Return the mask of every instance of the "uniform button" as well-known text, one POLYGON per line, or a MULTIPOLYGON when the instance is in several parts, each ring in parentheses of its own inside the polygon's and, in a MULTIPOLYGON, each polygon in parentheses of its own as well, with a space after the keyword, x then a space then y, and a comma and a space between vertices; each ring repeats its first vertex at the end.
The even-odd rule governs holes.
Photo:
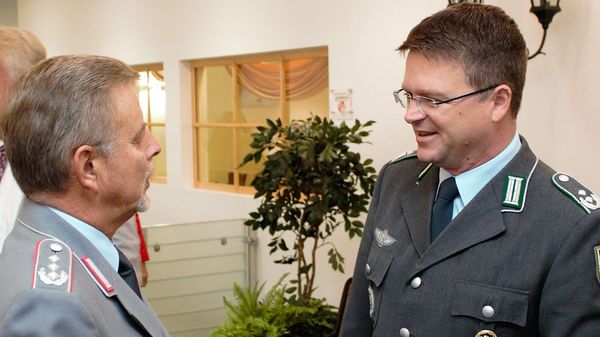
POLYGON ((371 268, 369 264, 366 264, 366 266, 365 270, 367 275, 370 275, 371 271, 371 268))
POLYGON ((494 331, 488 330, 482 330, 477 333, 475 337, 497 337, 497 336, 494 331))
POLYGON ((487 305, 482 308, 482 313, 485 318, 490 318, 494 316, 495 312, 494 308, 491 306, 487 305))
POLYGON ((416 289, 420 287, 422 283, 422 279, 420 277, 416 277, 411 280, 410 284, 413 289, 416 289))
POLYGON ((50 246, 50 249, 55 252, 59 252, 63 250, 63 248, 60 244, 56 243, 52 243, 50 246))
POLYGON ((410 337, 410 331, 406 328, 401 328, 400 331, 400 337, 410 337))

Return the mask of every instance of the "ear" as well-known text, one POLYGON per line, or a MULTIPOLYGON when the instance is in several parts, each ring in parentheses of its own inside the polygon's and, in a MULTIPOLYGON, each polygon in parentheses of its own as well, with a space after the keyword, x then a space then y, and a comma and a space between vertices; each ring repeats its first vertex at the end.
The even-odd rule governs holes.
POLYGON ((72 159, 72 168, 77 181, 84 189, 90 189, 94 192, 98 190, 100 161, 101 157, 95 147, 88 145, 82 145, 76 149, 72 159))
POLYGON ((507 117, 512 118, 511 106, 512 98, 512 91, 508 85, 502 84, 495 88, 492 94, 492 122, 499 122, 507 117))

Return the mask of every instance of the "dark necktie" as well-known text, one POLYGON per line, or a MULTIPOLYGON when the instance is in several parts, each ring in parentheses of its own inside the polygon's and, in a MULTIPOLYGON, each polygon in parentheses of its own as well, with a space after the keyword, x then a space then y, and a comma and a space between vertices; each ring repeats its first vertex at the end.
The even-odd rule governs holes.
POLYGON ((118 273, 137 295, 141 298, 141 294, 138 282, 136 276, 135 272, 131 263, 121 251, 117 249, 119 256, 119 262, 118 273))
POLYGON ((453 204, 454 199, 459 195, 454 176, 443 181, 440 186, 436 200, 435 200, 432 212, 431 225, 431 241, 434 241, 436 237, 440 234, 448 223, 452 220, 453 204))
POLYGON ((0 179, 1 179, 8 164, 4 145, 0 145, 0 179))

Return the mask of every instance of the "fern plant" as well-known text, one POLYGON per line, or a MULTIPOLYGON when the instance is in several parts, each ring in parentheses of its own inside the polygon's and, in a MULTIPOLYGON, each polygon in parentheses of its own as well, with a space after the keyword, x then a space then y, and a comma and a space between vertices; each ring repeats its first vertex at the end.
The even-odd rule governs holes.
POLYGON ((235 303, 224 298, 224 303, 228 310, 228 321, 212 332, 212 337, 304 337, 308 336, 315 337, 324 337, 329 335, 333 329, 337 315, 331 306, 326 305, 323 300, 311 300, 307 302, 289 301, 285 295, 285 287, 282 283, 287 274, 280 278, 276 284, 260 299, 265 284, 259 285, 257 284, 250 288, 243 288, 234 283, 234 295, 235 303))

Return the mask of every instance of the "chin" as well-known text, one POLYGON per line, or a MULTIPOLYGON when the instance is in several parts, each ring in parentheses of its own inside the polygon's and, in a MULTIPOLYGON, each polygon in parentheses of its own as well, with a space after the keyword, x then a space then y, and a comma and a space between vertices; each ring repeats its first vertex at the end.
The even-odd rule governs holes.
POLYGON ((444 156, 443 152, 439 150, 441 149, 425 148, 421 147, 417 148, 417 156, 418 158, 421 162, 432 163, 438 167, 440 163, 444 156))
POLYGON ((147 195, 144 195, 138 202, 138 203, 135 210, 137 212, 144 212, 148 210, 150 208, 151 202, 147 195))
POLYGON ((430 163, 428 162, 433 162, 435 157, 434 155, 435 154, 430 151, 423 149, 419 149, 421 148, 417 149, 417 156, 420 161, 430 163))

